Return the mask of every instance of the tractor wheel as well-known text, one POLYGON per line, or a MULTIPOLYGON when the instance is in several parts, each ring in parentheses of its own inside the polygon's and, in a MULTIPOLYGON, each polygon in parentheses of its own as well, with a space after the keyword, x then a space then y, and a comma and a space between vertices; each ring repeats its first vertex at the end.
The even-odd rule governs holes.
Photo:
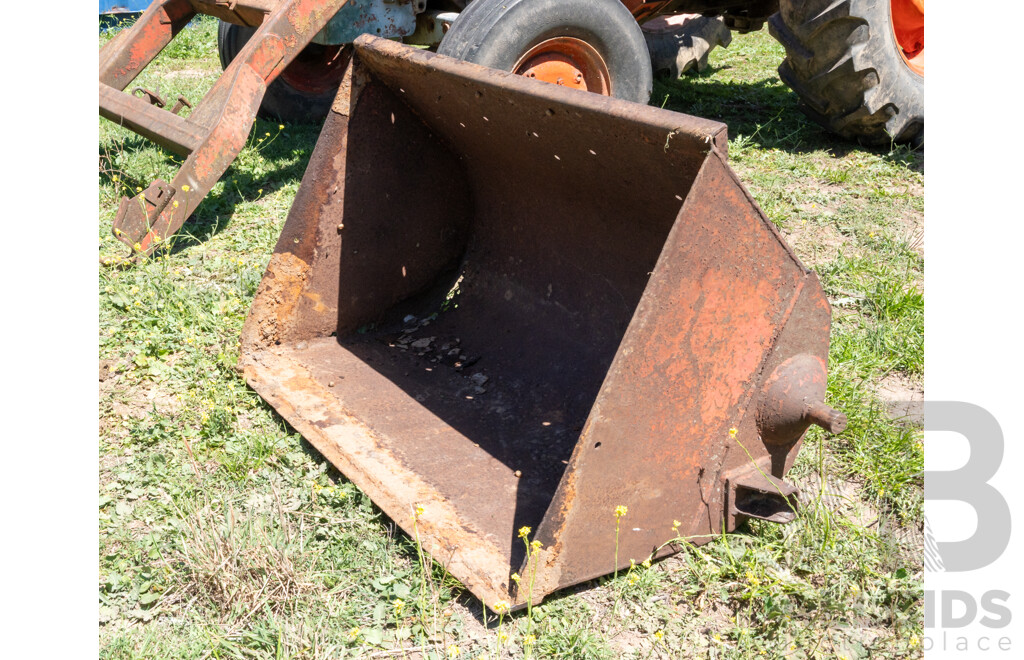
POLYGON ((650 57, 642 31, 630 12, 619 0, 473 0, 461 14, 444 37, 438 49, 439 53, 486 66, 565 86, 647 104, 653 87, 650 57))
MULTIPOLYGON (((349 49, 339 46, 327 46, 311 43, 304 49, 267 89, 258 112, 260 117, 288 123, 321 123, 327 115, 341 82, 349 55, 349 49)), ((252 36, 258 28, 241 26, 221 21, 218 32, 218 50, 222 67, 226 68, 252 36)))
POLYGON ((780 77, 801 99, 801 107, 810 118, 834 133, 869 144, 889 144, 893 141, 922 144, 924 133, 924 0, 780 0, 778 13, 770 17, 769 32, 785 47, 787 55, 779 70, 780 77))

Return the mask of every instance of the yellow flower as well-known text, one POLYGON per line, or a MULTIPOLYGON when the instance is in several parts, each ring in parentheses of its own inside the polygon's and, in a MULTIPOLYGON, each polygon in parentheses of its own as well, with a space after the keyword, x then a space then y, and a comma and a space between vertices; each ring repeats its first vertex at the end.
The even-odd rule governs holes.
POLYGON ((424 514, 424 509, 423 505, 417 504, 414 510, 414 518, 418 518, 424 514))
POLYGON ((494 612, 500 615, 503 615, 509 612, 510 608, 510 604, 506 601, 500 600, 495 603, 493 608, 494 612))
POLYGON ((175 199, 172 203, 172 204, 174 208, 178 208, 179 206, 179 202, 176 200, 175 199))
POLYGON ((278 130, 283 130, 285 128, 283 124, 279 124, 278 128, 280 129, 278 130))
POLYGON ((514 582, 518 584, 520 582, 521 578, 519 574, 514 572, 511 576, 511 578, 514 582))
POLYGON ((627 514, 628 510, 627 506, 623 505, 620 505, 615 508, 615 516, 617 519, 623 517, 627 514))
POLYGON ((535 635, 531 634, 529 634, 525 636, 523 641, 524 645, 531 645, 535 643, 536 639, 535 635))
POLYGON ((142 190, 142 188, 138 186, 137 185, 136 190, 137 192, 141 192, 142 190))
POLYGON ((136 242, 135 244, 134 242, 133 248, 137 251, 141 251, 142 249, 140 243, 136 242))
POLYGON ((499 631, 497 637, 499 642, 503 643, 507 641, 508 639, 508 634, 504 631, 499 631))
POLYGON ((663 630, 659 630, 654 633, 655 640, 659 641, 663 638, 664 634, 663 630))
POLYGON ((533 550, 538 550, 542 547, 542 543, 538 540, 535 540, 531 542, 531 546, 533 550))
POLYGON ((912 648, 916 648, 919 644, 919 639, 917 635, 913 633, 909 639, 909 646, 912 648))
POLYGON ((633 586, 637 584, 639 580, 637 576, 633 575, 631 575, 628 581, 629 585, 633 586))
POLYGON ((447 647, 447 657, 452 658, 457 657, 460 653, 460 648, 456 645, 452 644, 447 647))
POLYGON ((738 432, 738 428, 733 427, 729 429, 729 434, 730 438, 735 438, 738 432))
POLYGON ((635 560, 631 558, 630 561, 630 570, 631 570, 635 569, 636 565, 635 560))
POLYGON ((673 520, 673 523, 672 530, 678 533, 678 528, 680 527, 682 523, 681 522, 677 520, 673 520))
POLYGON ((184 184, 181 189, 183 190, 181 191, 187 192, 190 190, 190 186, 188 184, 184 184))
POLYGON ((265 133, 265 136, 269 137, 272 134, 269 131, 265 133))
POLYGON ((718 643, 722 643, 722 639, 719 633, 715 633, 713 636, 713 640, 718 643))
POLYGON ((524 526, 519 529, 518 534, 519 538, 523 538, 524 539, 528 537, 532 530, 529 526, 524 526))
POLYGON ((651 559, 649 558, 642 562, 642 566, 645 568, 650 568, 651 566, 651 559))
POLYGON ((360 632, 360 628, 354 627, 348 631, 347 635, 349 640, 355 640, 359 636, 360 632))
POLYGON ((403 613, 405 602, 401 599, 395 599, 393 602, 393 608, 396 615, 403 613))

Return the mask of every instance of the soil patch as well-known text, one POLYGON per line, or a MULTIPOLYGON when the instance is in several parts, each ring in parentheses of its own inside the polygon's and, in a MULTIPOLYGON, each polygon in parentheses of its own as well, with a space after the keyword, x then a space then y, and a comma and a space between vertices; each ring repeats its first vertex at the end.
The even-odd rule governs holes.
POLYGON ((917 425, 923 424, 924 418, 923 413, 924 391, 922 386, 905 375, 897 373, 891 373, 879 382, 875 387, 876 394, 886 403, 890 416, 894 419, 917 425))

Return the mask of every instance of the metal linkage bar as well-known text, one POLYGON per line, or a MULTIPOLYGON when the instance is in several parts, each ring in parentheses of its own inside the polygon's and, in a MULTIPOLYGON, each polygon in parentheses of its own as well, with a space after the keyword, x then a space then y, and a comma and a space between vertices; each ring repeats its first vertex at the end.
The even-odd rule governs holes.
POLYGON ((183 224, 244 147, 266 89, 348 0, 240 0, 236 2, 214 2, 210 0, 156 0, 132 27, 107 44, 100 53, 99 80, 100 114, 187 158, 170 184, 158 179, 133 199, 123 197, 113 225, 114 235, 140 255, 148 255, 183 224), (272 9, 253 36, 188 118, 182 118, 123 91, 198 12, 219 16, 230 10, 235 17, 249 15, 241 9, 262 8, 272 9))

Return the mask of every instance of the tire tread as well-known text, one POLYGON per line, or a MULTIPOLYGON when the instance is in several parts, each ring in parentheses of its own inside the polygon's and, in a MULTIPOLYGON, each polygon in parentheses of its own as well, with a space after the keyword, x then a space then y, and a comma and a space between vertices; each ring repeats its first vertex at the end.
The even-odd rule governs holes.
POLYGON ((869 144, 885 144, 893 140, 900 141, 913 140, 923 133, 923 80, 919 89, 910 89, 893 78, 910 74, 899 54, 889 47, 889 40, 870 31, 889 27, 878 25, 877 15, 885 13, 864 0, 780 0, 780 11, 769 19, 769 33, 786 48, 786 58, 779 67, 780 78, 800 97, 801 109, 813 120, 834 133, 869 144), (868 11, 874 11, 874 26, 868 11))

